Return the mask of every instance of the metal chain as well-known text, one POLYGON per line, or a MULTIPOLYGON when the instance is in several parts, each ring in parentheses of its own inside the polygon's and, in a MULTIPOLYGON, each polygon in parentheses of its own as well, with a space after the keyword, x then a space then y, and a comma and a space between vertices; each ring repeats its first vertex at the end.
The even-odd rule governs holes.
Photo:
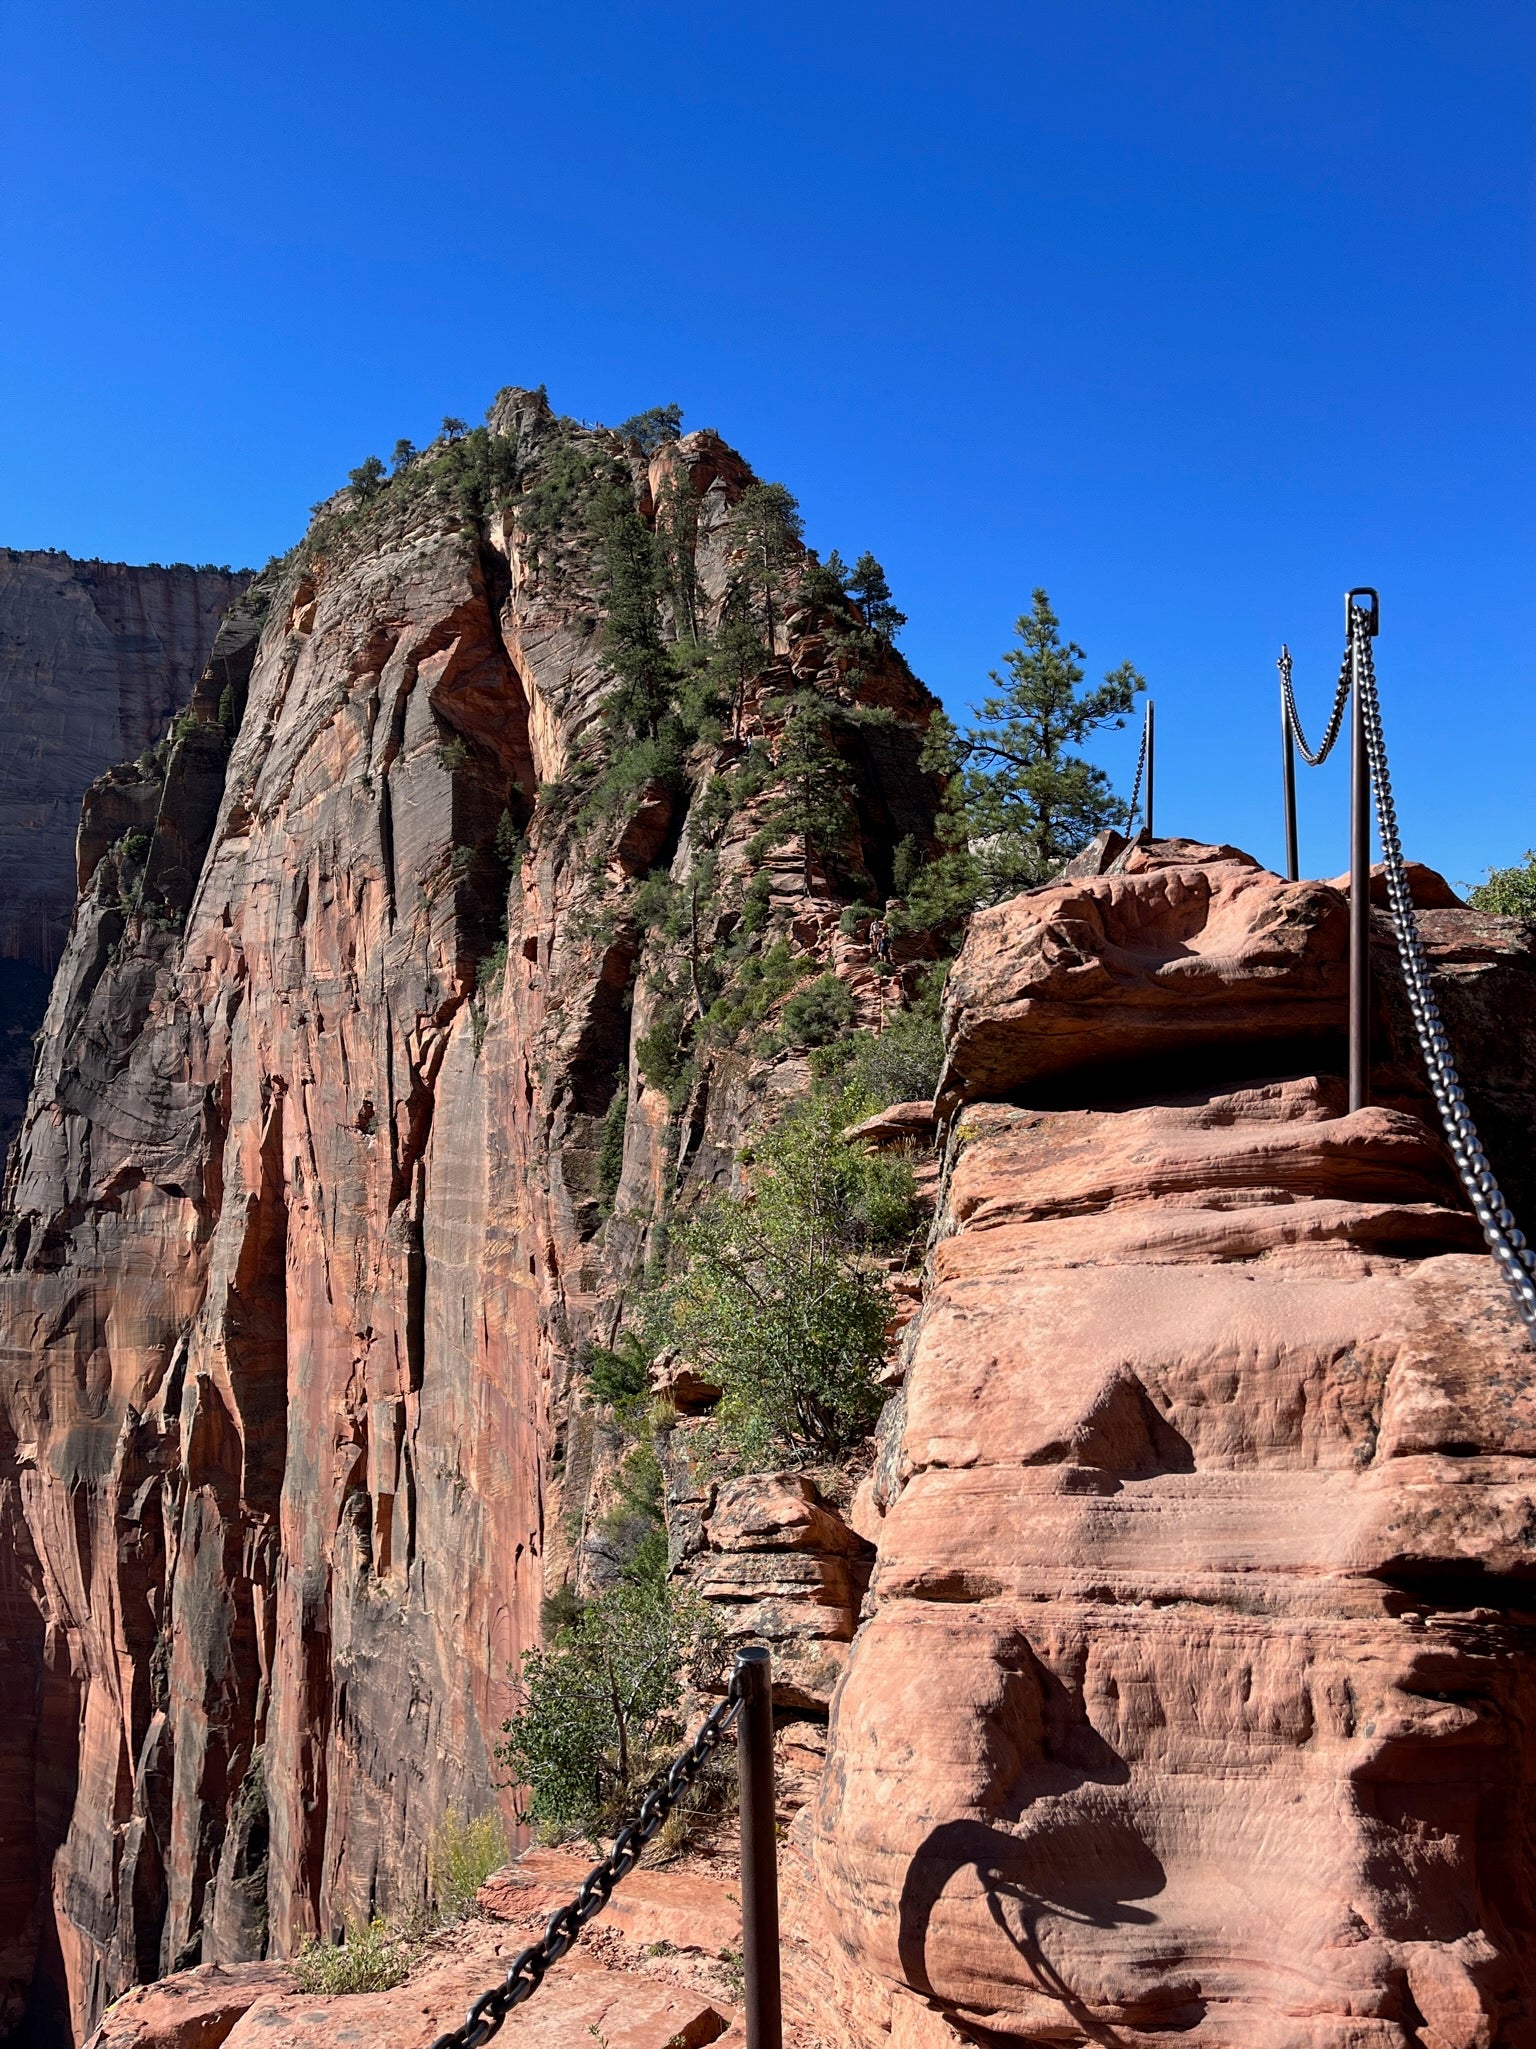
POLYGON ((1142 781, 1146 763, 1148 742, 1148 727, 1144 717, 1133 789, 1126 817, 1125 833, 1129 838, 1139 806, 1142 781))
POLYGON ((1351 669, 1359 695, 1389 898, 1407 995, 1431 1087, 1456 1167, 1489 1249, 1510 1288, 1525 1324, 1536 1330, 1536 1258, 1504 1200, 1466 1105, 1434 994, 1407 879, 1390 779, 1366 613, 1352 606, 1345 662, 1346 683, 1351 669))
POLYGON ((1322 740, 1315 753, 1308 745, 1299 720, 1292 684, 1292 665, 1288 647, 1284 645, 1277 665, 1280 672, 1285 719, 1301 753, 1309 765, 1320 766, 1327 759, 1340 733, 1350 688, 1350 650, 1347 646, 1342 661, 1331 714, 1322 740))
POLYGON ((694 1739, 646 1793, 635 1817, 619 1831, 608 1854, 591 1869, 573 1899, 550 1915, 541 1939, 518 1954, 503 1980, 475 1999, 462 2026, 438 2036, 430 2049, 477 2049, 499 2031, 508 2014, 536 1992, 550 1967, 574 1945, 586 1923, 604 1910, 617 1884, 634 1868, 642 1853, 722 1741, 740 1706, 740 1680, 733 1675, 728 1696, 710 1712, 694 1739))

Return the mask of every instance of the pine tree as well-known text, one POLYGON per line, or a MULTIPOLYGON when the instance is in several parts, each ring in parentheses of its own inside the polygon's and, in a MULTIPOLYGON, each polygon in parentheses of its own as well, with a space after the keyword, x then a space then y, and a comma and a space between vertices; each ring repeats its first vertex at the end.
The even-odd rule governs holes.
POLYGON ((945 853, 918 873, 910 889, 904 923, 922 927, 952 925, 970 911, 1046 881, 1096 834, 1124 815, 1105 773, 1076 752, 1098 729, 1121 727, 1145 681, 1128 661, 1107 673, 1101 686, 1083 693, 1083 649, 1063 640, 1045 590, 1034 590, 1032 610, 1016 622, 1017 645, 1003 656, 1006 675, 991 672, 996 692, 981 703, 978 722, 962 733, 942 714, 930 724, 923 765, 945 779, 946 796, 937 831, 945 853))
POLYGON ((413 459, 417 452, 414 443, 404 436, 395 442, 391 460, 391 469, 396 474, 413 459))
POLYGON ((889 584, 883 568, 872 554, 866 551, 857 559, 847 583, 848 593, 857 603, 866 628, 888 645, 893 645, 897 632, 906 622, 906 617, 894 604, 889 584))
POLYGON ((775 648, 776 606, 782 603, 789 571, 803 556, 803 523, 796 499, 781 483, 753 483, 743 493, 732 516, 732 538, 745 554, 744 576, 749 588, 760 602, 766 643, 770 656, 775 648))
POLYGON ((377 455, 370 455, 356 468, 349 472, 348 482, 355 499, 361 504, 373 497, 384 483, 387 473, 384 463, 377 455))

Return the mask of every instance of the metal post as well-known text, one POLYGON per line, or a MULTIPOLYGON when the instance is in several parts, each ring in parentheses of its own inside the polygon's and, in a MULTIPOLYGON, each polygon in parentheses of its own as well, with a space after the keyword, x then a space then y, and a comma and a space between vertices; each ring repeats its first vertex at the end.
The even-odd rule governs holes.
MULTIPOLYGON (((1350 799, 1350 978, 1349 1001, 1349 1110, 1365 1108, 1369 1093, 1369 989, 1370 779, 1359 679, 1351 658, 1352 745, 1350 799)), ((1369 595, 1367 632, 1376 631, 1376 592, 1356 589, 1346 594, 1346 644, 1354 651, 1355 598, 1369 595)))
POLYGON ((1294 743, 1283 681, 1281 687, 1282 743, 1285 841, 1288 880, 1294 881, 1299 878, 1299 857, 1297 827, 1295 758, 1294 743))
POLYGON ((1153 812, 1154 802, 1154 765, 1155 749, 1154 704, 1149 698, 1146 708, 1145 722, 1146 740, 1146 790, 1144 820, 1145 836, 1150 841, 1154 836, 1153 812))
POLYGON ((782 2031, 771 1663, 768 1649, 751 1645, 738 1653, 735 1669, 741 1703, 738 1719, 738 1755, 740 1810, 740 1862, 747 2049, 782 2049, 782 2031))

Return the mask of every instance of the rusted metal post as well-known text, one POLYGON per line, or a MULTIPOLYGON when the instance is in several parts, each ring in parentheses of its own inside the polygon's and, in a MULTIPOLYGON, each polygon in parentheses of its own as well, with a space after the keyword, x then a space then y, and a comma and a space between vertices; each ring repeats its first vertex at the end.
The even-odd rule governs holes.
POLYGON ((735 1669, 741 1703, 738 1719, 741 1893, 747 2049, 782 2049, 782 2025, 771 1665, 770 1652, 763 1646, 749 1646, 738 1653, 735 1669))
POLYGON ((1146 786, 1144 824, 1146 838, 1150 841, 1154 836, 1154 779, 1155 745, 1154 703, 1149 698, 1146 708, 1145 720, 1146 742, 1146 786))
POLYGON ((1299 858, 1296 803, 1296 777, 1294 742, 1283 680, 1281 686, 1282 744, 1286 869, 1288 879, 1295 882, 1299 877, 1299 858))
MULTIPOLYGON (((1353 658, 1351 662, 1350 907, 1349 1070, 1349 1110, 1365 1108, 1369 1095, 1369 998, 1370 778, 1361 695, 1353 658)), ((1366 631, 1375 634, 1377 618, 1376 592, 1358 587, 1346 594, 1346 644, 1353 650, 1357 597, 1369 597, 1366 631)))

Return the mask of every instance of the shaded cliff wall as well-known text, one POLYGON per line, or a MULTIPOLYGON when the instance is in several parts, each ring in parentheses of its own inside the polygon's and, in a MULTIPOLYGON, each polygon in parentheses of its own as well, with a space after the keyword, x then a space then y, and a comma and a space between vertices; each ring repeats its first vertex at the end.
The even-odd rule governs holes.
POLYGON ((34 1032, 42 1017, 49 981, 64 945, 76 896, 75 835, 81 798, 88 784, 110 764, 134 756, 161 738, 171 718, 187 701, 210 652, 218 622, 250 576, 208 568, 139 566, 75 560, 57 551, 0 549, 0 1151, 10 1142, 25 1104, 34 1032))
POLYGON ((610 1332, 631 1275, 674 1205, 729 1173, 740 1129, 804 1076, 803 1059, 681 1023, 694 1055, 664 1089, 645 1077, 634 1048, 676 993, 736 940, 741 960, 782 940, 804 977, 831 959, 843 902, 870 891, 901 837, 930 830, 935 794, 916 762, 932 701, 889 651, 840 652, 817 618, 790 610, 769 657, 664 777, 607 795, 602 574, 578 482, 587 469, 625 478, 644 519, 671 492, 690 603, 716 621, 734 568, 729 511, 751 473, 715 436, 695 435, 647 460, 612 436, 554 420, 540 396, 510 392, 443 482, 392 486, 364 513, 338 504, 291 566, 241 600, 165 761, 118 770, 93 786, 79 833, 84 893, 50 1001, 36 1083, 8 1185, 0 1289, 0 1512, 10 1533, 3 1625, 15 1707, 0 1730, 0 1793, 15 1821, 0 1841, 0 1883, 18 1911, 5 1961, 13 2015, 33 1966, 82 2031, 130 1980, 200 1959, 250 1958, 422 1897, 429 1841, 449 1803, 478 1812, 497 1797, 491 1757, 518 1652, 534 1638, 548 1551, 578 1542, 586 1497, 565 1471, 574 1371, 588 1334, 610 1332), (773 749, 796 689, 821 701, 850 793, 849 838, 829 861, 771 823, 773 749), (603 1119, 624 1090, 623 1171, 611 1196, 597 1174, 603 1119), (692 919, 657 919, 638 893, 647 875, 669 877, 692 919))

